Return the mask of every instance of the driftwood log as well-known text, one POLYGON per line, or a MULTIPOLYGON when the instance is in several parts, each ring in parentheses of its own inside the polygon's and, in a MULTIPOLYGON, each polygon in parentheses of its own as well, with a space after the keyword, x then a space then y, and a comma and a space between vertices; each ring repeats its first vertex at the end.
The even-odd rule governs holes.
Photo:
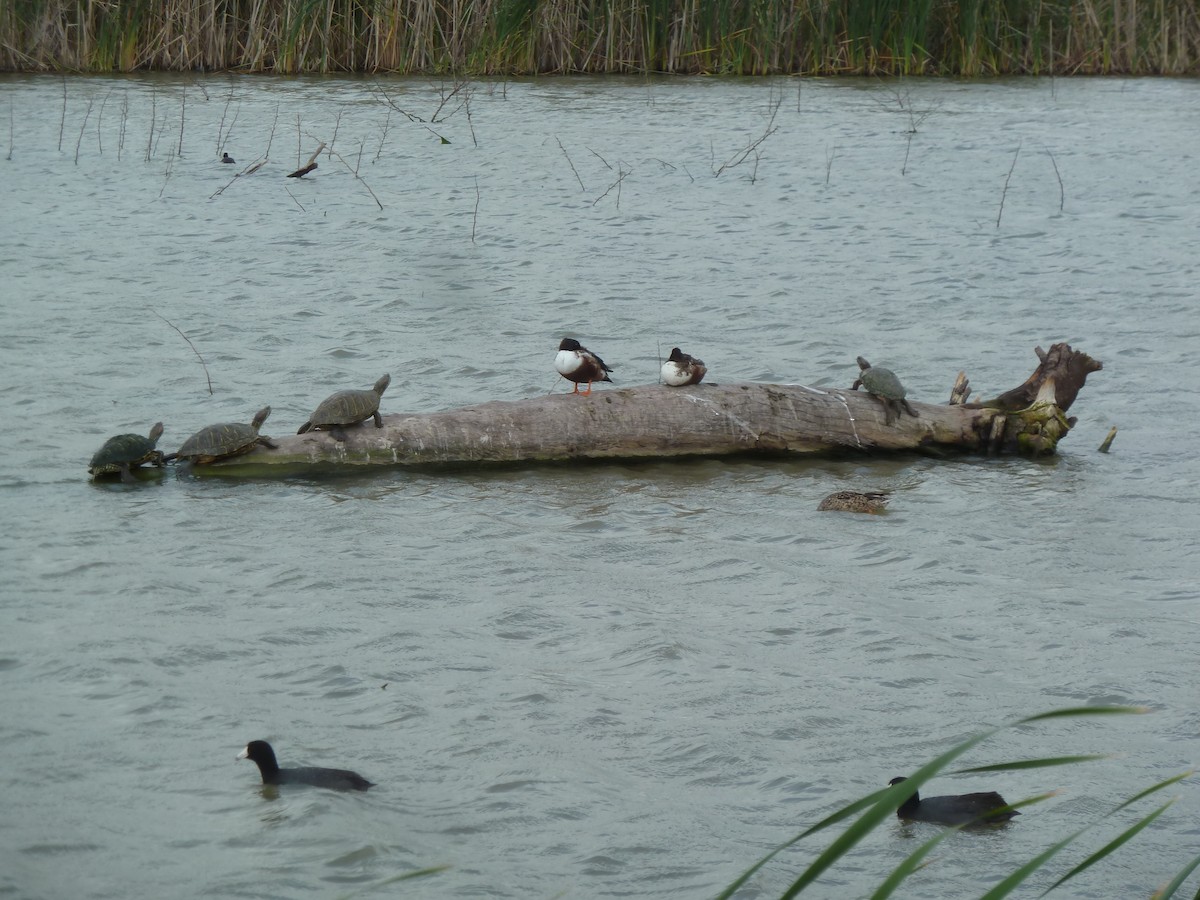
POLYGON ((911 402, 918 416, 903 415, 888 426, 882 401, 862 391, 800 385, 744 383, 674 387, 655 385, 596 391, 589 396, 561 393, 514 401, 495 401, 437 413, 384 415, 382 429, 370 422, 347 429, 344 443, 324 431, 286 436, 271 434, 277 448, 256 447, 252 452, 203 467, 224 473, 267 466, 423 466, 754 454, 799 454, 892 451, 1015 453, 1031 456, 1051 455, 1076 421, 1065 416, 1089 373, 1102 369, 1102 364, 1064 344, 1055 344, 1048 353, 1036 348, 1041 364, 1023 385, 982 404, 961 402, 971 392, 961 372, 950 404, 911 402))

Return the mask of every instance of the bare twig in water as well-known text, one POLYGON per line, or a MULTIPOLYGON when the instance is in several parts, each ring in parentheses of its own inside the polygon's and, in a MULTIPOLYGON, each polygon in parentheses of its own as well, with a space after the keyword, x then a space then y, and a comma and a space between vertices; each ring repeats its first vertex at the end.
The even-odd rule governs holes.
POLYGON ((67 105, 67 86, 66 77, 64 73, 63 78, 63 101, 62 112, 60 122, 60 132, 58 146, 59 153, 61 152, 64 132, 65 128, 65 120, 67 105))
POLYGON ((1006 178, 1003 190, 996 222, 996 227, 999 228, 1005 201, 1006 195, 1009 185, 1021 148, 1020 143, 1014 154, 1013 160, 1006 178))
POLYGON ((89 102, 77 141, 74 160, 75 165, 78 165, 78 161, 81 143, 88 120, 94 104, 94 99, 89 99, 89 102))
POLYGON ((210 375, 205 362, 203 358, 187 335, 169 320, 164 317, 155 310, 151 310, 154 314, 165 322, 179 334, 185 341, 199 360, 205 373, 206 377, 209 394, 213 395, 213 389, 210 375))
POLYGON ((216 142, 216 150, 217 154, 221 153, 223 149, 223 143, 224 125, 229 106, 233 97, 233 87, 231 83, 218 126, 218 132, 216 142))
POLYGON ((101 127, 102 125, 102 116, 108 100, 114 88, 110 88, 105 95, 98 113, 98 119, 96 128, 96 132, 98 144, 98 151, 102 156, 103 152, 101 127))
POLYGON ((1098 450, 1103 453, 1108 453, 1118 431, 1117 426, 1112 426, 1110 430, 1099 447, 1098 450))
POLYGON ((620 163, 618 165, 618 178, 598 197, 593 202, 592 206, 595 206, 615 188, 618 190, 617 194, 616 205, 619 210, 620 194, 620 186, 623 181, 633 170, 625 171, 620 163))
POLYGON ((279 117, 280 107, 278 102, 277 105, 276 112, 271 131, 269 135, 268 144, 264 156, 264 161, 269 158, 269 152, 273 142, 273 138, 275 133, 279 117))
POLYGON ((478 183, 478 176, 475 174, 474 179, 476 196, 476 200, 473 215, 471 238, 472 243, 475 243, 476 228, 480 201, 480 195, 478 183))
POLYGON ((7 156, 7 160, 11 160, 14 147, 14 134, 15 130, 14 125, 14 102, 12 96, 10 96, 10 142, 7 156))
POLYGON ((158 196, 161 199, 173 170, 173 165, 176 158, 168 156, 166 167, 164 173, 164 180, 158 196))
POLYGON ((570 157, 560 139, 556 137, 556 142, 566 158, 570 167, 581 187, 581 190, 586 192, 586 188, 570 157))
POLYGON ((608 169, 612 170, 613 167, 598 153, 594 150, 589 147, 588 150, 605 165, 608 169))
POLYGON ((392 109, 404 116, 411 122, 422 125, 427 131, 437 137, 442 144, 450 144, 449 140, 437 131, 429 127, 422 118, 403 109, 395 103, 383 88, 381 84, 376 80, 373 86, 386 104, 392 109))
POLYGON ((390 127, 391 108, 389 107, 383 128, 377 152, 372 162, 377 162, 381 155, 390 127))
POLYGON ((122 103, 122 117, 119 131, 118 146, 118 162, 120 161, 124 146, 128 119, 128 93, 124 93, 122 103))
POLYGON ((181 92, 181 113, 179 139, 177 150, 177 156, 182 158, 185 121, 186 99, 186 85, 181 92))
POLYGON ((906 151, 903 164, 902 165, 902 176, 906 176, 907 164, 910 155, 912 139, 916 132, 915 130, 910 130, 907 134, 906 147, 906 151))
POLYGON ((1060 212, 1063 211, 1065 203, 1065 191, 1062 179, 1054 156, 1051 151, 1047 148, 1045 153, 1050 157, 1060 189, 1060 212))
MULTIPOLYGON (((297 139, 297 161, 296 165, 298 169, 302 168, 300 161, 302 152, 302 144, 301 121, 300 115, 298 112, 296 117, 297 139)), ((310 165, 314 160, 310 159, 310 165)))
POLYGON ((332 136, 330 140, 327 154, 327 158, 332 158, 334 145, 340 128, 340 122, 344 111, 344 107, 339 108, 335 122, 335 128, 332 136))
POLYGON ((826 172, 825 185, 828 186, 830 182, 832 164, 836 156, 836 146, 831 148, 827 147, 826 150, 826 172))
POLYGON ((301 211, 306 212, 306 210, 303 206, 295 196, 289 189, 285 188, 285 190, 301 210, 301 211))
POLYGON ((153 146, 155 125, 156 103, 156 90, 152 87, 152 112, 147 145, 146 149, 145 160, 148 164, 151 158, 153 146))
MULTIPOLYGON (((360 182, 372 197, 381 211, 384 209, 383 205, 370 187, 366 182, 358 173, 356 169, 351 168, 345 159, 340 154, 334 153, 331 155, 341 162, 353 176, 356 180, 360 182)), ((315 164, 314 160, 324 146, 323 143, 314 155, 310 163, 315 169, 315 164)))
POLYGON ((763 142, 778 130, 778 126, 774 124, 776 116, 782 102, 782 96, 773 99, 769 108, 769 114, 767 123, 762 134, 748 143, 747 147, 730 158, 718 168, 714 169, 714 177, 718 177, 725 171, 740 165, 753 155, 758 159, 758 148, 763 142))

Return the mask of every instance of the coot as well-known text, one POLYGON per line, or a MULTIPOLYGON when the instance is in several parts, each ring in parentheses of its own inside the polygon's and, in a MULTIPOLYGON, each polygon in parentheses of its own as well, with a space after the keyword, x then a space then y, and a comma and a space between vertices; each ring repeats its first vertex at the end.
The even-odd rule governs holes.
MULTIPOLYGON (((1017 810, 1003 809, 1009 805, 997 791, 934 797, 921 799, 915 789, 912 794, 897 810, 897 816, 902 820, 919 821, 953 826, 974 824, 979 825, 1003 824, 1021 813, 1017 810)), ((905 781, 905 777, 896 777, 889 782, 889 786, 905 781)))
POLYGON ((243 751, 238 755, 236 759, 250 759, 257 764, 261 773, 263 783, 276 785, 281 784, 305 784, 339 790, 366 790, 374 784, 351 770, 316 767, 282 768, 278 765, 274 751, 268 741, 256 740, 249 743, 243 751))

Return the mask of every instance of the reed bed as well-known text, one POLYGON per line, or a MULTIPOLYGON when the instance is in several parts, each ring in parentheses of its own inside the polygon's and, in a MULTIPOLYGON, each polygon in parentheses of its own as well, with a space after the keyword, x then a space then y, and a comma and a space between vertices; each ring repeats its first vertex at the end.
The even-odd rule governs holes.
POLYGON ((12 71, 228 70, 281 74, 349 72, 424 74, 499 75, 587 73, 950 75, 1033 74, 1196 74, 1200 69, 1200 12, 1194 0, 819 0, 10 0, 0 4, 0 68, 12 71))

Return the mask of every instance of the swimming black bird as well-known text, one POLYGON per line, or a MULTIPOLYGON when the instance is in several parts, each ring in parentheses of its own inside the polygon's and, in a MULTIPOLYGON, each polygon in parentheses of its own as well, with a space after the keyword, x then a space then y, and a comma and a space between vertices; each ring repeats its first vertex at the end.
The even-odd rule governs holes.
MULTIPOLYGON (((897 816, 902 820, 927 822, 951 826, 966 825, 1002 825, 1021 813, 1017 810, 1007 809, 1008 804, 998 792, 987 792, 933 797, 922 800, 915 789, 912 794, 897 810, 897 816)), ((890 786, 906 781, 905 777, 897 777, 888 782, 890 786)))
POLYGON ((315 767, 281 768, 278 764, 272 747, 267 741, 256 740, 249 743, 236 759, 250 759, 258 765, 264 784, 304 784, 338 790, 366 790, 374 784, 351 770, 315 767))
POLYGON ((235 164, 235 160, 225 151, 222 156, 221 162, 224 164, 235 164))

